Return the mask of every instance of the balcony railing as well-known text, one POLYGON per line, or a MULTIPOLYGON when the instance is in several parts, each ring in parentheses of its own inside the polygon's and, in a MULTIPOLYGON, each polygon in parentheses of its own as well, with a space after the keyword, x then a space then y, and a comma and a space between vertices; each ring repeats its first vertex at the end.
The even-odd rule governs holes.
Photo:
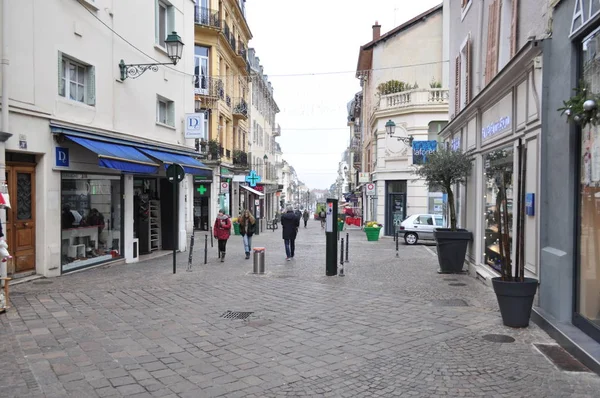
POLYGON ((273 128, 272 135, 274 137, 282 136, 281 135, 281 128, 278 124, 277 127, 273 128))
POLYGON ((447 89, 415 89, 381 96, 379 103, 379 110, 395 109, 412 107, 438 105, 448 105, 449 93, 447 89))
POLYGON ((354 125, 353 132, 355 137, 360 137, 361 135, 361 131, 362 127, 360 123, 354 125))
POLYGON ((221 22, 219 18, 218 11, 217 11, 204 7, 195 6, 195 24, 202 25, 217 28, 221 28, 221 22))
POLYGON ((209 160, 218 160, 223 154, 223 147, 215 140, 212 140, 208 141, 208 156, 209 160))
POLYGON ((244 167, 248 168, 248 155, 246 152, 239 150, 234 150, 233 153, 233 157, 232 161, 234 166, 244 167))
POLYGON ((244 118, 248 118, 248 105, 244 98, 236 98, 234 103, 235 103, 234 107, 233 108, 233 114, 244 118))
POLYGON ((232 104, 232 100, 230 96, 228 95, 226 95, 225 98, 225 102, 228 107, 231 108, 232 104))
POLYGON ((223 34, 224 34, 227 41, 233 50, 235 53, 236 51, 236 40, 228 25, 226 21, 223 21, 223 34))
POLYGON ((223 84, 220 79, 207 76, 195 75, 194 78, 194 94, 199 95, 214 97, 220 97, 220 92, 223 88, 223 84))
POLYGON ((354 166, 360 166, 362 163, 362 153, 360 152, 356 152, 355 154, 354 152, 353 160, 354 166))
POLYGON ((238 54, 244 58, 245 60, 247 55, 247 51, 246 47, 242 41, 238 40, 238 54))

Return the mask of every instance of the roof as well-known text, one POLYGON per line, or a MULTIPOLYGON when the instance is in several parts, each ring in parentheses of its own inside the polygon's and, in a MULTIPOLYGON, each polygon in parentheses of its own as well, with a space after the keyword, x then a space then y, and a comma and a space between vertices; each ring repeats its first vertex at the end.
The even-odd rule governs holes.
POLYGON ((372 67, 372 49, 378 44, 387 40, 417 24, 429 16, 437 12, 441 12, 443 8, 443 3, 436 6, 416 16, 415 17, 384 34, 379 38, 368 43, 360 47, 359 57, 357 65, 356 77, 363 71, 370 70, 372 67))

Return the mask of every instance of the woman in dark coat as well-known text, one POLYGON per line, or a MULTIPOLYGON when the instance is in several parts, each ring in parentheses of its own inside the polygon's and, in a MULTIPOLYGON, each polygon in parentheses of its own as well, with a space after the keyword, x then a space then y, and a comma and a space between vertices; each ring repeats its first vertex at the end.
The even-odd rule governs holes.
POLYGON ((222 263, 224 260, 226 252, 226 247, 227 241, 230 236, 230 232, 232 225, 231 221, 228 215, 226 214, 224 209, 220 209, 217 218, 215 221, 213 231, 214 236, 218 241, 219 256, 222 263))
POLYGON ((300 219, 294 213, 293 209, 290 207, 288 207, 286 213, 282 215, 281 219, 282 229, 282 236, 284 240, 285 247, 286 253, 286 260, 289 261, 294 258, 295 252, 295 241, 300 223, 300 219))

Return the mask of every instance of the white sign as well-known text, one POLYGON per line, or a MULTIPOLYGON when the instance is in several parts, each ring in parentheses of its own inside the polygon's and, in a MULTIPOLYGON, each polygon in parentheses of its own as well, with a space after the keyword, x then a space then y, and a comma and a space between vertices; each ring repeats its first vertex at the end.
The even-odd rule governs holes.
POLYGON ((221 190, 224 191, 228 191, 229 189, 229 183, 225 182, 222 182, 221 185, 221 190))
POLYGON ((365 185, 366 189, 366 194, 369 195, 374 195, 376 194, 375 185, 374 183, 369 183, 365 185))
POLYGON ((205 124, 205 113, 194 113, 192 114, 186 114, 185 119, 185 139, 206 139, 205 124))
POLYGON ((328 232, 333 232, 333 203, 329 202, 328 204, 327 202, 326 217, 326 227, 325 231, 328 232))
POLYGON ((371 180, 370 179, 369 173, 364 172, 360 172, 359 175, 359 183, 367 183, 371 180))

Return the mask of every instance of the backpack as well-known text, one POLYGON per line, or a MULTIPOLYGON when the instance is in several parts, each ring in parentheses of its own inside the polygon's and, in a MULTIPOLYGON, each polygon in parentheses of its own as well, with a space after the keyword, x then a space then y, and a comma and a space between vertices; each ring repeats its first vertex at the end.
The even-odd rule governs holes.
POLYGON ((326 216, 325 212, 323 211, 322 210, 319 214, 320 218, 325 218, 326 216))

